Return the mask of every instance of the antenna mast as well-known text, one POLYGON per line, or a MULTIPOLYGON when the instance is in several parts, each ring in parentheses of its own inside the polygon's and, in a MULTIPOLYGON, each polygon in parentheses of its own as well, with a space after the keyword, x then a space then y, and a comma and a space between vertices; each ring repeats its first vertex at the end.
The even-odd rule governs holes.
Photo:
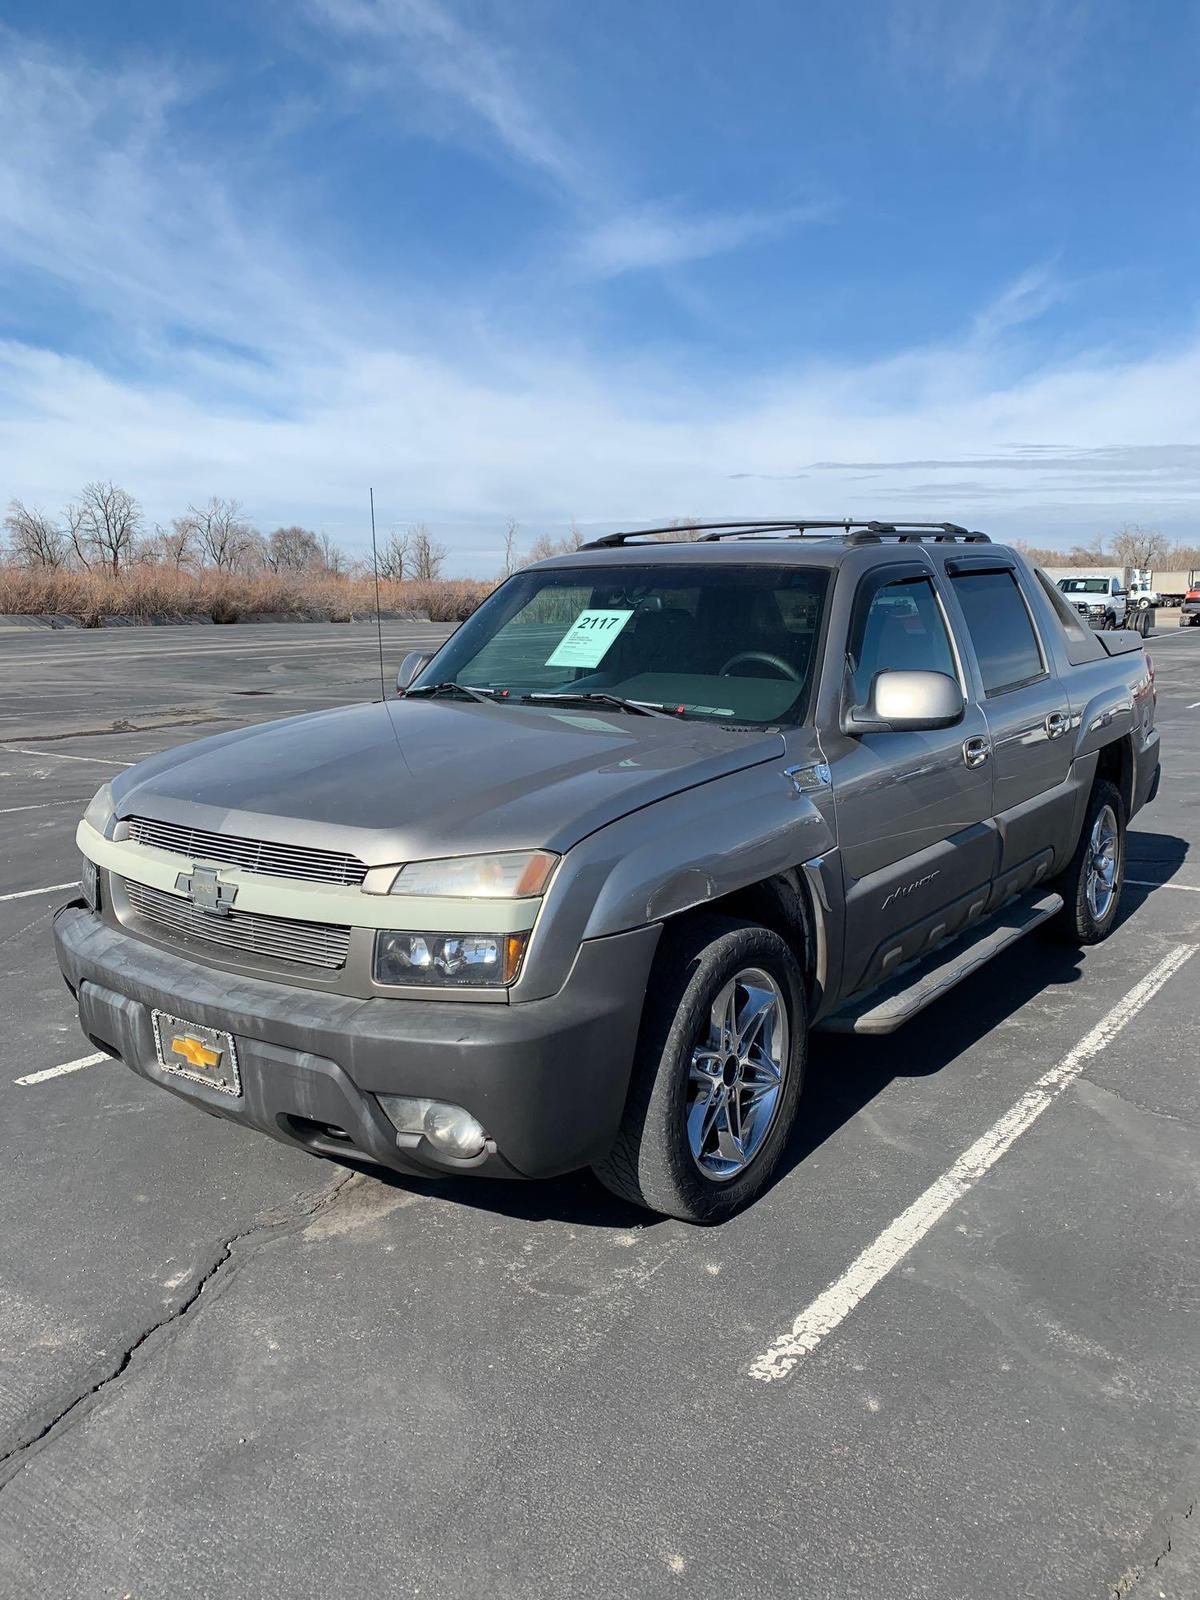
POLYGON ((375 601, 381 694, 381 699, 385 701, 387 697, 381 617, 379 581, 379 568, 377 548, 373 487, 369 488, 372 549, 374 574, 375 601))

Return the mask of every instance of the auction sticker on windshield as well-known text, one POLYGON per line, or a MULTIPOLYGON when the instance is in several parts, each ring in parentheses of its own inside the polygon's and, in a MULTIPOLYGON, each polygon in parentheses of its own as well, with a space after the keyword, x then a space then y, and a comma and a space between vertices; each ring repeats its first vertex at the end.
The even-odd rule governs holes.
POLYGON ((633 613, 632 609, 599 609, 583 611, 579 614, 546 662, 547 666, 592 668, 598 665, 633 613))

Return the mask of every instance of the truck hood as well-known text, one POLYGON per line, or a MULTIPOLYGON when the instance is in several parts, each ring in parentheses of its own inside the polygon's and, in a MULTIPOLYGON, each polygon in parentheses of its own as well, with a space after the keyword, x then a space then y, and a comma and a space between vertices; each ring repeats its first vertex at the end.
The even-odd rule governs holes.
POLYGON ((125 772, 113 785, 119 816, 139 815, 242 836, 351 852, 370 866, 476 852, 543 847, 561 851, 618 817, 679 792, 784 754, 784 740, 777 731, 734 728, 703 722, 588 711, 479 704, 445 699, 392 701, 340 708, 223 733, 162 753, 125 772))

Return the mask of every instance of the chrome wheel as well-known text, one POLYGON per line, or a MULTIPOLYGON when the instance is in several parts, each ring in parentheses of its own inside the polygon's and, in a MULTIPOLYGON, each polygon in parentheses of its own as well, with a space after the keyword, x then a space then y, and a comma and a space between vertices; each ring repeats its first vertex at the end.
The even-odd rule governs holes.
POLYGON ((1111 806, 1105 804, 1098 814, 1090 835, 1086 867, 1085 892, 1089 908, 1094 918, 1099 922, 1103 921, 1111 909, 1116 893, 1120 843, 1116 816, 1111 806))
POLYGON ((711 1005, 707 1025, 693 1047, 690 1065, 686 1119, 689 1148, 698 1169, 710 1180, 725 1182, 741 1174, 756 1157, 774 1120, 788 1066, 789 1040, 787 1009, 779 983, 762 968, 743 969, 720 989, 711 1005))

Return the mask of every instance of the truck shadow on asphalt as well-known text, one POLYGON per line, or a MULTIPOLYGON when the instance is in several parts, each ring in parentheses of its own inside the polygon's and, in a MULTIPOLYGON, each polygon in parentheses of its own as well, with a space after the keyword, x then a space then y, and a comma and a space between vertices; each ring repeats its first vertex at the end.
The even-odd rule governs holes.
MULTIPOLYGON (((796 1130, 767 1193, 895 1080, 932 1076, 947 1067, 995 1027, 1049 986, 1077 982, 1082 952, 1034 935, 905 1026, 902 1046, 896 1038, 814 1034, 811 1043, 807 1083, 796 1130)), ((446 1178, 427 1181, 374 1168, 362 1168, 387 1185, 527 1221, 555 1221, 574 1226, 605 1229, 653 1228, 666 1220, 616 1199, 587 1171, 552 1180, 524 1182, 446 1178)))
MULTIPOLYGON (((1131 829, 1127 837, 1127 875, 1140 876, 1143 869, 1152 869, 1156 881, 1168 882, 1186 864, 1190 846, 1186 840, 1178 836, 1131 829)), ((1129 902, 1123 897, 1120 921, 1124 921, 1129 913, 1129 902)))
MULTIPOLYGON (((1067 986, 1080 980, 1084 951, 1036 931, 919 1015, 897 1035, 870 1037, 816 1033, 811 1040, 807 1083, 796 1129, 767 1193, 895 1081, 936 1076, 1050 986, 1067 986)), ((616 1199, 587 1171, 552 1180, 521 1182, 453 1178, 422 1180, 371 1167, 360 1167, 384 1184, 521 1220, 562 1222, 570 1226, 605 1229, 653 1228, 667 1220, 616 1199)), ((1148 868, 1164 884, 1186 862, 1188 843, 1174 835, 1130 831, 1127 862, 1135 877, 1148 868)), ((1130 885, 1123 895, 1116 928, 1137 914, 1153 891, 1130 885)))

